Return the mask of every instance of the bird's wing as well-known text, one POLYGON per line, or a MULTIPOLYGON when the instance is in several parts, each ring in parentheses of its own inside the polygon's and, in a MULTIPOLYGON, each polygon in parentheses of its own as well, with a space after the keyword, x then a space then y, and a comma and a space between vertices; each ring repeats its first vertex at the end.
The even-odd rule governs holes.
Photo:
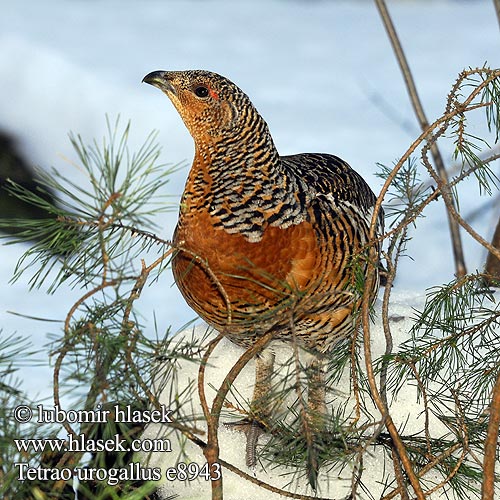
MULTIPOLYGON (((280 157, 284 168, 291 172, 294 178, 301 180, 300 184, 304 192, 307 205, 314 204, 319 200, 323 206, 330 206, 335 210, 353 212, 364 220, 366 225, 370 225, 376 199, 375 195, 364 179, 344 161, 338 157, 330 154, 305 153, 280 157)), ((377 231, 379 235, 383 230, 383 213, 382 209, 379 213, 377 231)))

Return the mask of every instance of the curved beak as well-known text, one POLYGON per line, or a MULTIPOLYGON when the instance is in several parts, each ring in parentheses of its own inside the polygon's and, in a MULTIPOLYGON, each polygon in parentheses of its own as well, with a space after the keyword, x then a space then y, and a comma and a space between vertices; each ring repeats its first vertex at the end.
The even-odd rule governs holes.
POLYGON ((167 93, 171 93, 176 94, 175 89, 171 83, 169 79, 169 72, 160 70, 161 71, 154 71, 148 74, 143 78, 142 82, 146 83, 158 88, 162 91, 167 93))

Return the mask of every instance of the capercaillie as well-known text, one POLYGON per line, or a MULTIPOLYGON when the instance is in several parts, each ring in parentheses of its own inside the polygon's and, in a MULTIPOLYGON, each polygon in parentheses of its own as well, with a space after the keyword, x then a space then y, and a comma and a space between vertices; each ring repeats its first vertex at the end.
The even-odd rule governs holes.
MULTIPOLYGON (((182 198, 178 223, 172 240, 177 250, 172 263, 175 280, 187 302, 206 322, 239 346, 248 347, 266 332, 273 331, 273 340, 290 340, 293 336, 302 346, 318 355, 315 363, 317 384, 309 390, 309 406, 313 412, 325 412, 322 357, 335 347, 339 339, 352 335, 355 330, 354 312, 360 300, 354 289, 353 260, 372 243, 379 252, 379 243, 369 241, 369 229, 376 197, 361 176, 340 158, 329 154, 302 154, 279 156, 267 125, 244 92, 227 78, 208 71, 154 71, 142 80, 160 89, 169 97, 194 139, 195 155, 182 198)), ((253 410, 260 420, 265 417, 265 409, 259 407, 258 402, 267 392, 274 359, 271 349, 257 357, 253 410)), ((381 211, 378 218, 377 236, 381 234, 384 216, 381 211)), ((361 260, 356 272, 366 273, 366 261, 361 260)), ((247 449, 247 461, 251 466, 255 455, 247 449)), ((378 276, 370 293, 374 297, 378 287, 378 276)))

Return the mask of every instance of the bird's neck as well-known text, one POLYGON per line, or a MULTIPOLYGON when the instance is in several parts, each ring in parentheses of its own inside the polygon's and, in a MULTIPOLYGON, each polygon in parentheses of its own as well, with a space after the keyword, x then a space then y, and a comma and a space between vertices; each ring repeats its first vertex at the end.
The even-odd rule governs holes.
POLYGON ((209 219, 212 228, 222 229, 227 233, 236 233, 252 242, 259 242, 269 225, 284 228, 304 221, 304 214, 299 204, 289 204, 300 190, 298 181, 292 171, 286 170, 286 165, 280 158, 266 126, 263 130, 253 129, 233 140, 228 136, 218 143, 205 142, 196 145, 196 154, 186 185, 182 200, 179 225, 185 229, 185 235, 189 233, 188 227, 200 227, 197 221, 209 219))
POLYGON ((227 205, 230 207, 233 203, 240 205, 245 199, 254 199, 256 203, 259 196, 266 196, 262 185, 279 183, 283 176, 279 155, 264 122, 264 127, 254 130, 248 129, 237 137, 225 136, 212 141, 195 141, 195 156, 186 186, 183 201, 193 208, 227 205))

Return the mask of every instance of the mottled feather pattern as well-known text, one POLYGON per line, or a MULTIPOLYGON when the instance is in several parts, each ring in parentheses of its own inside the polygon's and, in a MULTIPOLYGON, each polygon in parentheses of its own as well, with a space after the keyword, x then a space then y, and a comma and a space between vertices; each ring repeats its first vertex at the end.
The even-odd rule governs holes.
MULTIPOLYGON (((173 260, 173 269, 177 284, 188 302, 202 318, 240 345, 250 346, 260 334, 272 329, 277 339, 290 339, 290 314, 294 315, 294 331, 306 347, 324 352, 334 347, 336 339, 353 333, 354 325, 352 313, 358 299, 353 292, 352 260, 368 242, 368 233, 376 197, 363 179, 346 162, 330 154, 302 154, 279 156, 266 123, 244 92, 226 78, 206 71, 157 72, 149 80, 168 95, 179 112, 195 141, 195 156, 183 195, 174 244, 180 248, 173 260)), ((379 215, 378 234, 383 230, 383 213, 379 215)))
MULTIPOLYGON (((147 74, 144 81, 158 87, 170 98, 194 139, 195 156, 185 187, 173 241, 176 252, 171 263, 175 280, 186 301, 205 321, 241 347, 251 347, 264 333, 273 332, 273 341, 297 339, 301 345, 314 353, 308 376, 307 426, 313 434, 321 432, 325 421, 319 415, 326 413, 324 369, 324 354, 335 349, 340 339, 355 334, 355 312, 361 303, 360 274, 366 276, 368 265, 366 259, 367 245, 372 244, 379 251, 379 242, 369 242, 369 230, 376 198, 364 180, 346 162, 330 154, 300 154, 279 157, 266 123, 243 91, 225 77, 205 71, 159 72, 147 74)), ((256 465, 256 445, 263 424, 275 409, 267 397, 271 394, 274 357, 272 345, 257 355, 254 395, 241 429, 247 429, 246 461, 248 466, 256 465)), ((319 462, 312 448, 307 474, 311 485, 315 488, 319 462)), ((373 300, 378 288, 378 264, 373 262, 375 277, 370 295, 373 300)), ((379 213, 376 236, 383 232, 383 213, 379 213)))

